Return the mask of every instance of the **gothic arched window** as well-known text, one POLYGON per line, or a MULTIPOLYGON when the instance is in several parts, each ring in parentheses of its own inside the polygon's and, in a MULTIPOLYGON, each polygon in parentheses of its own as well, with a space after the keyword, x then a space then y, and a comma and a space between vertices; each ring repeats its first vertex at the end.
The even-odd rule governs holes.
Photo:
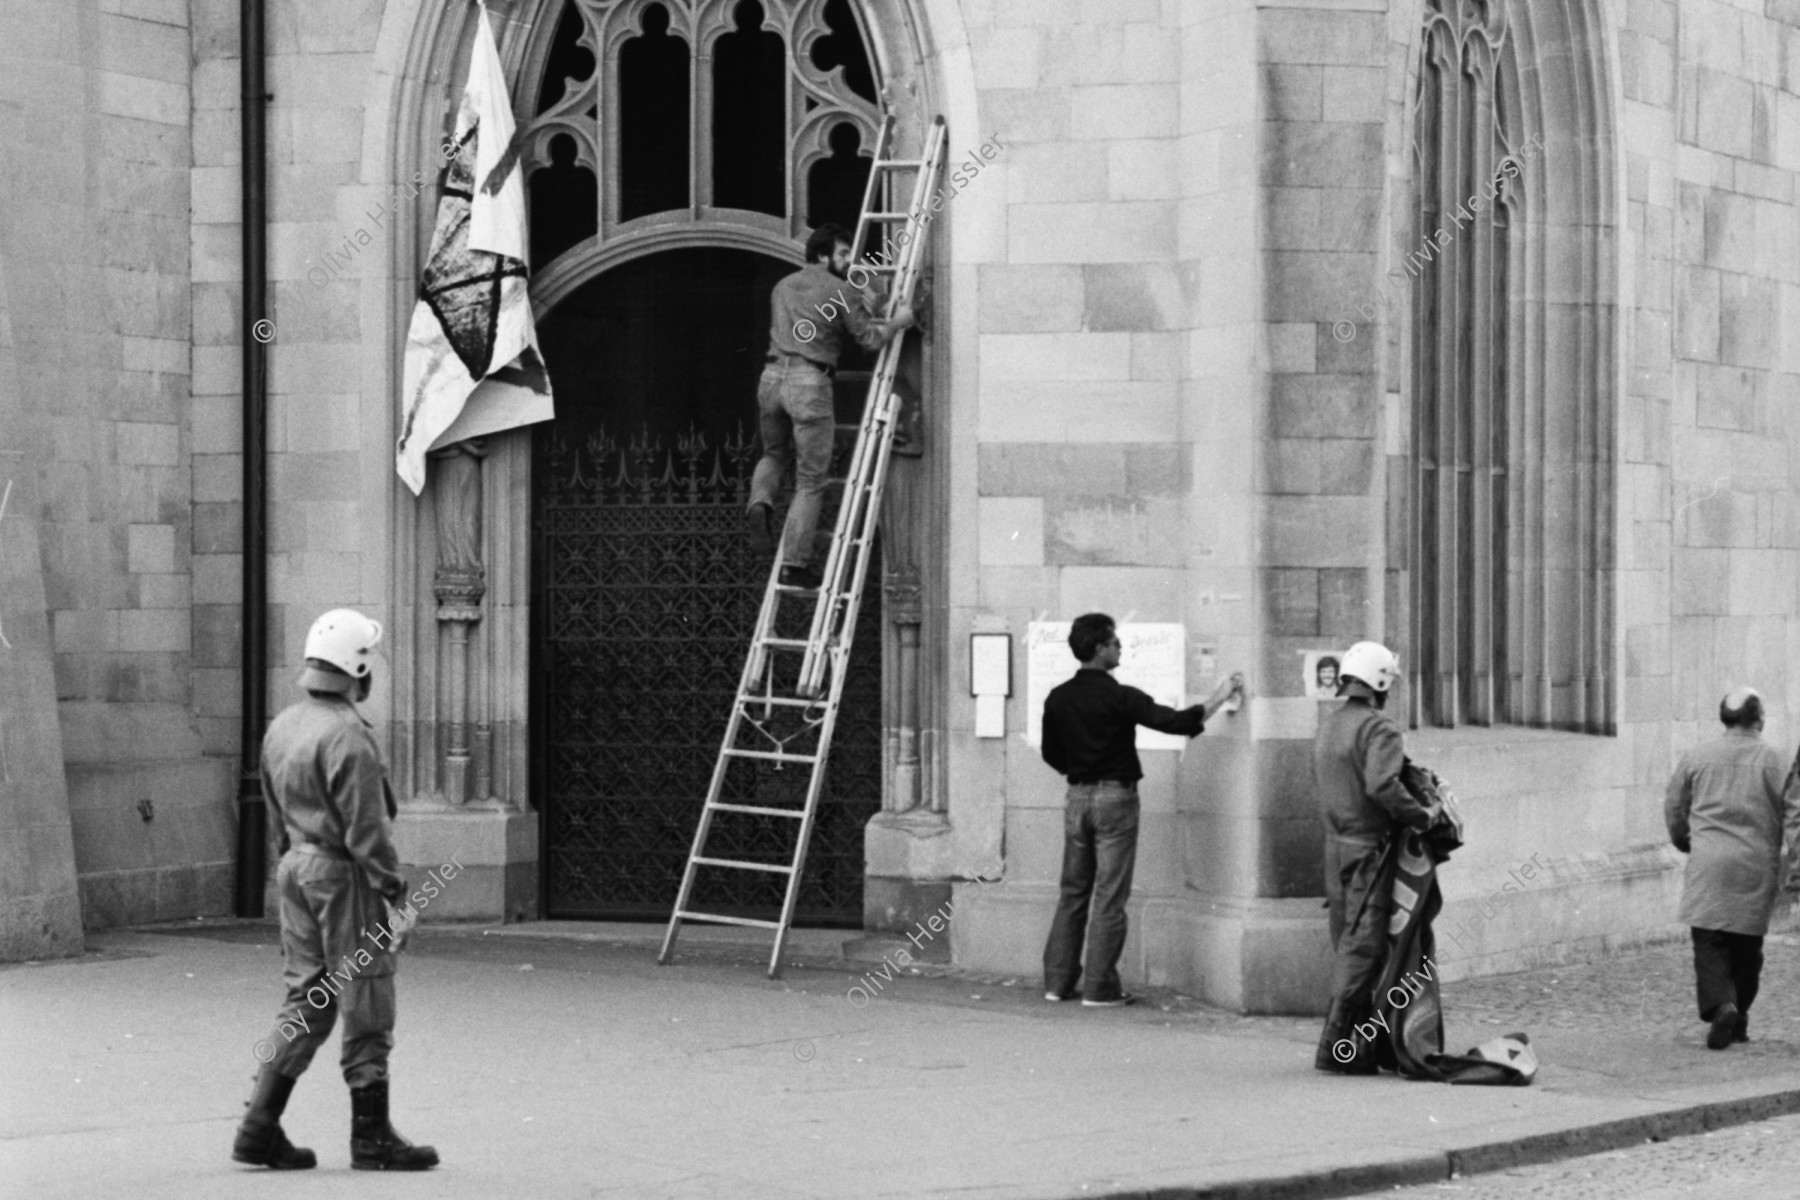
POLYGON ((1605 90, 1597 83, 1603 60, 1586 36, 1571 43, 1533 25, 1536 9, 1504 0, 1427 0, 1413 112, 1413 227, 1397 258, 1411 282, 1410 378, 1409 648, 1413 721, 1423 726, 1512 723, 1608 733, 1614 728, 1611 670, 1612 363, 1616 361, 1610 267, 1605 90), (1557 115, 1575 131, 1554 173, 1542 137, 1552 94, 1574 97, 1578 113, 1557 115))
POLYGON ((1414 162, 1416 183, 1415 240, 1401 264, 1413 281, 1416 317, 1412 351, 1415 547, 1414 657, 1421 718, 1426 724, 1488 723, 1506 719, 1505 689, 1510 676, 1508 511, 1510 494, 1507 363, 1511 314, 1507 265, 1519 167, 1504 115, 1500 63, 1506 40, 1503 15, 1480 0, 1434 0, 1427 18, 1419 76, 1414 162))
POLYGON ((571 0, 526 51, 520 94, 534 98, 533 117, 522 122, 522 152, 532 192, 534 276, 573 249, 701 223, 743 226, 762 234, 801 240, 810 227, 827 220, 853 225, 881 115, 857 17, 847 0, 571 0), (540 201, 540 192, 558 196, 555 204, 540 201))

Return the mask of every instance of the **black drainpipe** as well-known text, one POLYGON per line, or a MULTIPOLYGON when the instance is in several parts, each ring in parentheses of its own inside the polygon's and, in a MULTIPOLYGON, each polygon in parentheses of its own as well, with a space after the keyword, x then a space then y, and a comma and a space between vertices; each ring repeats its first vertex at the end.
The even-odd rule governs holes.
POLYGON ((260 777, 261 742, 266 720, 267 603, 265 538, 266 526, 266 347, 276 332, 266 317, 266 111, 263 0, 240 0, 242 301, 242 368, 243 480, 240 782, 238 796, 236 912, 239 917, 262 917, 264 910, 267 824, 260 777))

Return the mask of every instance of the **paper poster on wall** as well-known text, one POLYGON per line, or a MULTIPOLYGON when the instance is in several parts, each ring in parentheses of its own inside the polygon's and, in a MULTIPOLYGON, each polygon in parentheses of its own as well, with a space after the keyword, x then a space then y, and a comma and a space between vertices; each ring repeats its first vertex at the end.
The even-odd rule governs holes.
MULTIPOLYGON (((1119 682, 1141 689, 1159 703, 1177 709, 1187 707, 1185 684, 1186 654, 1185 627, 1178 623, 1137 623, 1117 626, 1122 652, 1120 666, 1112 673, 1119 682)), ((1071 621, 1030 622, 1026 636, 1028 726, 1027 737, 1030 745, 1041 748, 1043 704, 1050 690, 1073 675, 1081 667, 1066 643, 1071 621)), ((1181 750, 1189 739, 1138 727, 1135 740, 1139 750, 1181 750)))
POLYGON ((1303 655, 1303 682, 1306 697, 1317 700, 1327 700, 1336 699, 1339 668, 1344 651, 1305 651, 1303 655))

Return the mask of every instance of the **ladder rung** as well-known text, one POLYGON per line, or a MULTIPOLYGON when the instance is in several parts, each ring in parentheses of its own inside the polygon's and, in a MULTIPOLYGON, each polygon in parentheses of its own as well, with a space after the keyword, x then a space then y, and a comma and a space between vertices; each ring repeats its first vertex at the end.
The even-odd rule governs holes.
POLYGON ((786 866, 702 857, 696 857, 691 860, 693 864, 733 868, 747 870, 791 874, 795 868, 786 866))
POLYGON ((806 649, 811 643, 804 639, 768 637, 761 640, 761 645, 782 649, 806 649))
POLYGON ((761 928, 777 928, 780 922, 763 919, 745 918, 692 912, 683 910, 677 912, 673 915, 679 919, 703 921, 731 925, 761 928))
POLYGON ((866 219, 872 221, 911 220, 911 214, 903 212, 871 212, 866 214, 866 219))
POLYGON ((721 811, 746 814, 797 818, 803 818, 804 812, 800 810, 795 810, 715 802, 707 806, 715 811, 721 811))
MULTIPOLYGON (((777 583, 777 591, 801 594, 813 594, 819 591, 819 588, 777 583)), ((799 644, 805 646, 804 641, 799 644)))
POLYGON ((903 169, 907 168, 920 169, 926 165, 923 160, 900 160, 882 159, 876 161, 873 169, 903 169))
POLYGON ((816 755, 797 755, 774 751, 765 751, 730 748, 723 751, 727 756, 745 757, 764 760, 781 762, 814 763, 818 760, 816 755))
POLYGON ((819 706, 819 701, 768 695, 742 695, 739 700, 746 706, 761 705, 770 705, 791 707, 814 708, 819 706))

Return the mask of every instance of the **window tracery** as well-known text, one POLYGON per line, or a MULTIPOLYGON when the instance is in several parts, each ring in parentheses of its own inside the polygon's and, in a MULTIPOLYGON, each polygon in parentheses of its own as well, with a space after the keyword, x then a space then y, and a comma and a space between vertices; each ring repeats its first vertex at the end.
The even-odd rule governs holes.
POLYGON ((521 126, 521 152, 532 189, 587 187, 592 203, 533 204, 534 274, 579 245, 650 236, 675 225, 724 224, 796 240, 821 220, 853 221, 881 114, 856 16, 846 0, 569 0, 561 18, 528 49, 518 91, 534 100, 533 116, 521 126))

